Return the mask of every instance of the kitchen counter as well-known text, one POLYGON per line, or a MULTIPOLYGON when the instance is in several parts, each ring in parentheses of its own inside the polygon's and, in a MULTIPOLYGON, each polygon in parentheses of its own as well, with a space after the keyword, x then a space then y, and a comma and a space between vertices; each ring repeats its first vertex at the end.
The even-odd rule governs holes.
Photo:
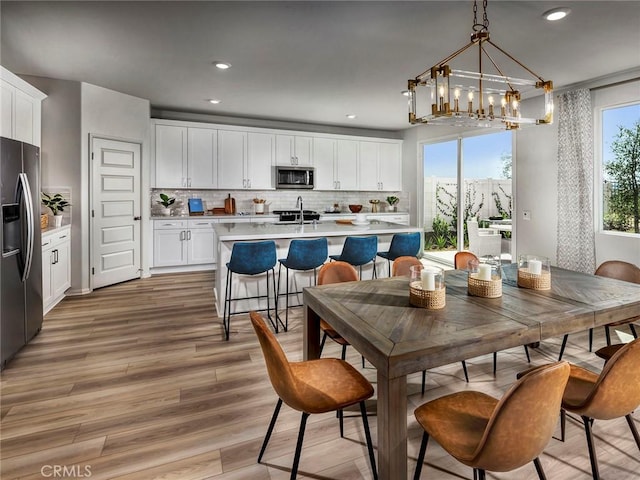
MULTIPOLYGON (((229 261, 234 242, 274 240, 276 244, 277 258, 286 258, 291 240, 300 239, 327 238, 329 255, 340 254, 347 236, 365 236, 374 235, 378 237, 378 251, 388 251, 393 235, 397 233, 422 232, 422 228, 374 220, 367 225, 358 226, 347 224, 339 224, 334 221, 322 221, 315 224, 278 225, 271 223, 223 223, 213 224, 217 262, 217 270, 215 282, 216 308, 222 317, 227 269, 226 265, 229 261)), ((265 282, 264 275, 248 276, 234 275, 232 287, 234 297, 265 295, 265 282)), ((314 286, 314 274, 313 270, 307 272, 289 271, 289 292, 301 292, 303 287, 314 286)), ((232 312, 266 308, 266 301, 253 299, 234 302, 232 312)), ((376 257, 376 269, 378 277, 388 277, 388 262, 380 257, 376 257)), ((373 269, 372 262, 362 268, 362 279, 372 278, 373 269)), ((303 296, 293 294, 290 299, 290 305, 301 304, 303 296)), ((284 277, 279 280, 281 292, 285 290, 284 277)))

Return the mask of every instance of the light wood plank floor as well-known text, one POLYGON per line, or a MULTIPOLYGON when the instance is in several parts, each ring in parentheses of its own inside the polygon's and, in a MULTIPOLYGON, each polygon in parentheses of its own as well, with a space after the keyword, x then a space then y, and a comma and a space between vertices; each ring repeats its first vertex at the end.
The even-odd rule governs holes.
MULTIPOLYGON (((10 364, 1 376, 1 479, 84 478, 102 479, 285 479, 289 477, 300 415, 285 406, 261 466, 255 460, 276 401, 264 367, 261 351, 246 315, 232 317, 230 342, 223 341, 221 322, 213 311, 212 273, 155 276, 101 289, 88 296, 67 298, 46 316, 42 332, 10 364)), ((349 480, 371 478, 359 416, 345 419, 345 439, 340 439, 335 414, 310 416, 298 478, 349 480)), ((426 400, 464 389, 476 389, 500 397, 514 380, 516 372, 527 367, 522 347, 499 353, 498 374, 493 377, 491 356, 468 360, 471 383, 464 383, 460 363, 429 371, 426 396, 420 395, 420 374, 409 377, 409 468, 412 473, 422 432, 413 417, 413 409, 426 400)), ((640 479, 640 457, 624 419, 595 423, 595 439, 603 479, 640 479)), ((569 420, 567 442, 551 441, 541 459, 549 479, 591 479, 584 432, 576 420, 569 420)), ((451 459, 434 441, 429 447, 422 478, 450 480, 472 477, 471 470, 451 459)), ((290 331, 278 337, 290 359, 301 359, 301 308, 292 309, 290 331)), ((587 351, 587 334, 571 335, 566 358, 598 371, 602 362, 587 351)), ((555 360, 561 339, 552 339, 531 352, 533 365, 555 360)), ((537 478, 532 464, 513 472, 488 477, 504 479, 537 478)), ((339 356, 339 347, 329 341, 324 355, 339 356)), ((348 360, 361 369, 359 355, 350 347, 348 360)), ((375 383, 375 370, 368 365, 363 374, 375 383)), ((595 346, 604 345, 603 332, 597 331, 595 346)), ((371 417, 372 435, 376 445, 376 421, 371 417)), ((375 400, 368 407, 375 416, 375 400)))

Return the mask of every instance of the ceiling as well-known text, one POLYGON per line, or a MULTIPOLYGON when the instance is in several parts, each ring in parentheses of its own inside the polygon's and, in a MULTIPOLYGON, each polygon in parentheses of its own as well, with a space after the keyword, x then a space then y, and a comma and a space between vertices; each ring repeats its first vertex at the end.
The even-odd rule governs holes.
MULTIPOLYGON (((0 5, 1 23, 1 64, 15 73, 87 82, 149 100, 154 108, 221 115, 395 131, 408 128, 406 98, 400 94, 410 79, 468 42, 472 21, 472 1, 420 1, 228 2, 201 1, 191 2, 93 2, 12 2, 3 0, 0 5), (215 59, 232 63, 230 70, 220 71, 211 64, 215 59), (219 105, 207 103, 212 97, 222 100, 219 105), (354 120, 346 119, 347 114, 358 115, 354 120)), ((492 40, 546 79, 552 79, 557 88, 640 66, 640 1, 556 1, 489 1, 488 12, 492 40), (570 7, 571 15, 552 24, 541 17, 542 12, 558 6, 570 7)))

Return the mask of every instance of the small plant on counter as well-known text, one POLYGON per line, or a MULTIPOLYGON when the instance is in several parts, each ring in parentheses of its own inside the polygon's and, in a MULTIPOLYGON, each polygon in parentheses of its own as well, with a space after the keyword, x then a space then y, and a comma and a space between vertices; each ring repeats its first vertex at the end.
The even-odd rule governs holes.
POLYGON ((160 199, 162 199, 156 202, 161 205, 165 208, 169 208, 171 205, 175 203, 175 197, 170 197, 164 193, 160 193, 160 199))
POLYGON ((43 205, 49 208, 54 216, 58 215, 65 210, 64 208, 71 205, 59 192, 51 196, 43 192, 41 198, 43 205))
POLYGON ((388 196, 386 199, 386 200, 390 206, 394 206, 398 203, 400 199, 396 196, 388 196))

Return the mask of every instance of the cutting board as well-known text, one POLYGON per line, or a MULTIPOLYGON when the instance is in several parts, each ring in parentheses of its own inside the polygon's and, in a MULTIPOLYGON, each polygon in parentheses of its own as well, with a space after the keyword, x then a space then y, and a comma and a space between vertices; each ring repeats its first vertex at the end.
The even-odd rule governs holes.
POLYGON ((226 214, 235 214, 236 210, 235 199, 231 197, 230 193, 228 196, 229 197, 225 199, 225 204, 224 209, 226 214))

